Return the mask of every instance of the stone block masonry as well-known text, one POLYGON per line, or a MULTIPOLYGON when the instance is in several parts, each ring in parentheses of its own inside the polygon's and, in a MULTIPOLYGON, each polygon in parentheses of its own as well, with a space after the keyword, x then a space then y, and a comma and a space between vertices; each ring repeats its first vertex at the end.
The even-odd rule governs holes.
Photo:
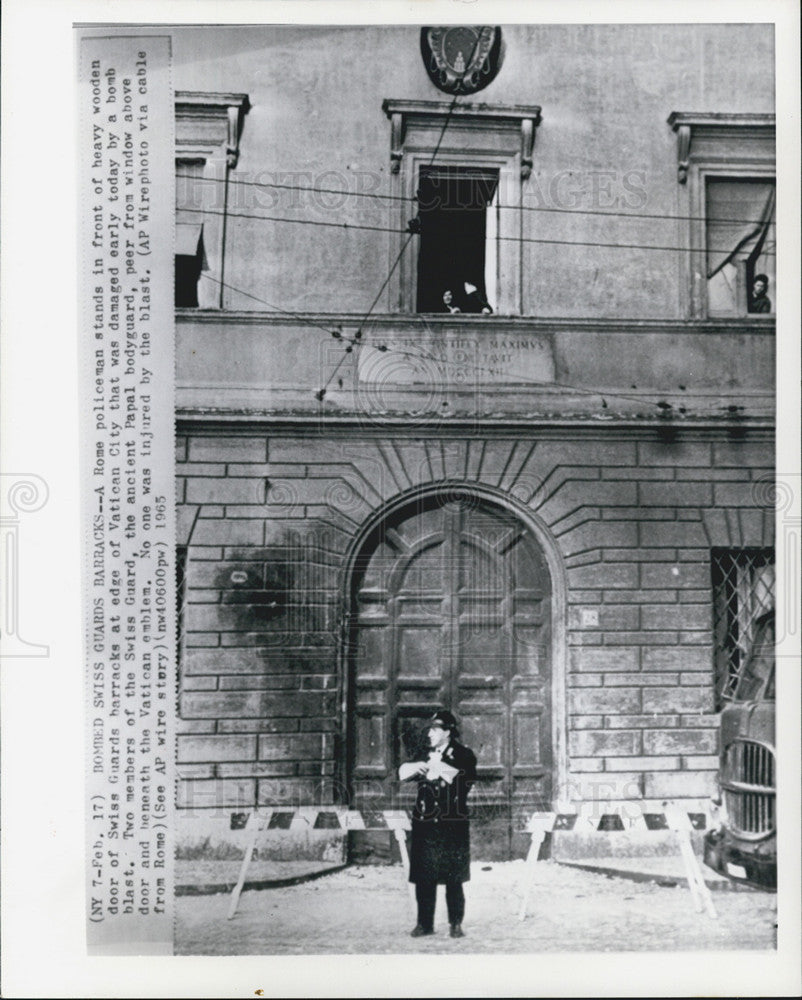
POLYGON ((187 556, 178 761, 184 779, 180 802, 188 809, 327 804, 340 800, 349 727, 342 647, 349 586, 344 573, 357 536, 389 500, 416 487, 447 480, 450 489, 478 487, 531 517, 550 541, 558 568, 551 586, 566 614, 559 630, 565 642, 552 663, 552 699, 565 726, 563 780, 581 796, 603 788, 622 799, 699 798, 709 793, 715 771, 718 719, 713 712, 713 652, 710 548, 771 545, 771 512, 756 507, 754 486, 772 446, 737 441, 667 440, 647 430, 632 433, 609 431, 593 439, 552 432, 542 442, 525 430, 509 436, 460 435, 446 430, 427 438, 408 432, 354 435, 310 429, 309 435, 268 431, 218 435, 195 427, 177 441, 177 472, 185 483, 178 519, 187 556))

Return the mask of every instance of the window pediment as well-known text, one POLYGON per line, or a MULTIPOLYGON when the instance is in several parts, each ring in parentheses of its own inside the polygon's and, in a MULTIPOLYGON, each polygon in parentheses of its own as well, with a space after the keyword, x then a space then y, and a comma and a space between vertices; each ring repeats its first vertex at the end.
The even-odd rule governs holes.
POLYGON ((235 167, 239 153, 239 141, 245 115, 250 107, 248 94, 177 91, 175 97, 176 160, 206 160, 225 155, 229 166, 235 167))
POLYGON ((536 129, 541 122, 541 107, 536 105, 502 105, 455 103, 450 101, 410 101, 386 99, 381 107, 391 122, 391 170, 398 174, 406 148, 411 145, 417 147, 425 135, 434 129, 441 129, 447 120, 451 136, 462 134, 467 130, 476 135, 483 135, 492 139, 495 147, 511 151, 510 144, 520 152, 521 179, 530 177, 536 129))
POLYGON ((683 112, 673 111, 668 119, 668 123, 677 134, 678 181, 681 185, 686 183, 691 163, 698 161, 709 162, 713 160, 733 163, 745 160, 766 159, 774 163, 775 115, 767 113, 748 114, 683 112))

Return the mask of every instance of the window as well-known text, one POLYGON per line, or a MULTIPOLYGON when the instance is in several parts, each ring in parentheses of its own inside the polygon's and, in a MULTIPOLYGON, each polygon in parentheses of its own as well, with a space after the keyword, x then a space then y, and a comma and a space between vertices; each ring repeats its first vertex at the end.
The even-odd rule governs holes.
POLYGON ((391 264, 398 260, 389 280, 390 308, 406 312, 446 312, 442 294, 449 288, 460 311, 483 312, 482 302, 501 315, 521 315, 521 257, 520 250, 522 186, 531 173, 536 129, 540 122, 540 107, 421 101, 384 100, 383 109, 391 122, 390 157, 394 195, 399 206, 396 220, 399 236, 391 251, 391 264), (406 251, 408 222, 417 215, 419 234, 406 251), (472 289, 466 294, 466 281, 472 289))
POLYGON ((713 587, 715 687, 716 711, 720 710, 733 696, 739 673, 755 642, 757 621, 767 612, 774 608, 775 579, 774 550, 769 548, 713 548, 711 562, 713 587))
POLYGON ((209 270, 203 240, 203 226, 204 184, 203 179, 205 164, 203 160, 180 161, 176 162, 176 236, 175 259, 175 307, 195 307, 199 306, 198 289, 201 271, 209 270))
POLYGON ((775 274, 775 114, 745 114, 672 112, 667 122, 677 134, 678 217, 684 221, 682 241, 689 247, 682 286, 685 312, 692 318, 745 317, 773 314, 776 301, 775 274))
POLYGON ((709 316, 743 316, 749 313, 761 314, 772 313, 776 294, 775 283, 775 185, 773 180, 739 179, 708 177, 706 182, 705 205, 707 264, 707 303, 709 316))
POLYGON ((244 117, 251 105, 246 94, 177 91, 175 95, 176 159, 176 203, 175 306, 181 307, 222 308, 225 304, 225 223, 228 210, 228 174, 237 164, 244 117))
POLYGON ((202 271, 209 271, 203 240, 204 171, 205 165, 204 160, 177 160, 175 167, 175 305, 182 307, 198 306, 198 285, 202 271))
POLYGON ((448 312, 450 307, 443 302, 446 290, 451 292, 450 309, 462 312, 482 312, 484 308, 490 310, 496 302, 496 246, 498 171, 459 167, 421 167, 418 200, 421 226, 417 271, 417 312, 448 312))
POLYGON ((202 271, 208 270, 203 243, 203 226, 177 224, 175 263, 175 307, 195 307, 199 306, 198 286, 202 271))

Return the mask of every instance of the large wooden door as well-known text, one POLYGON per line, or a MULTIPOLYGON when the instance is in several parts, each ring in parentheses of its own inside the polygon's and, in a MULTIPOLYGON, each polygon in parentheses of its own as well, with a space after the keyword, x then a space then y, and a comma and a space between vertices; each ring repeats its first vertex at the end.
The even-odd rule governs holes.
POLYGON ((349 773, 358 807, 369 810, 407 806, 415 788, 397 782, 397 764, 417 754, 423 724, 437 707, 451 708, 462 721, 462 740, 477 753, 479 779, 472 795, 474 857, 501 858, 522 854, 528 840, 521 832, 528 813, 551 802, 552 750, 550 699, 550 576, 541 550, 523 524, 500 507, 453 493, 446 497, 434 496, 400 510, 373 533, 358 560, 353 582, 350 639, 350 710, 349 773))

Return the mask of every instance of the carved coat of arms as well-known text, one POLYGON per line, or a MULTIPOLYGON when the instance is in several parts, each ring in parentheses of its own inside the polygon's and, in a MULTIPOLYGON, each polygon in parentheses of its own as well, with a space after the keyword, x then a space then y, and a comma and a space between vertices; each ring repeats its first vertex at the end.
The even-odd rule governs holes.
POLYGON ((484 88, 494 79, 500 67, 503 55, 501 27, 489 26, 452 26, 424 27, 421 31, 421 51, 425 67, 432 82, 442 91, 454 94, 471 94, 484 88))

